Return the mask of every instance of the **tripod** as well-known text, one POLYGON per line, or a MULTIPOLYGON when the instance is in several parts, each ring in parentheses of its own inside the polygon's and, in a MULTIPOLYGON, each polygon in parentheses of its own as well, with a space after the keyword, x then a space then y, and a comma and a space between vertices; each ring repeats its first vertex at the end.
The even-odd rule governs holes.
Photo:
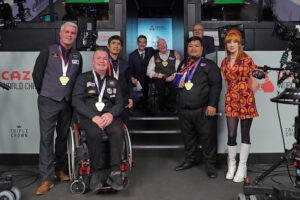
POLYGON ((278 96, 271 99, 272 102, 288 104, 298 105, 298 114, 295 118, 295 137, 296 141, 293 145, 292 149, 291 149, 282 157, 263 173, 255 178, 251 184, 248 178, 245 179, 243 190, 245 195, 239 195, 240 200, 252 199, 253 200, 257 199, 256 195, 265 195, 264 199, 270 199, 291 200, 300 199, 300 116, 300 84, 299 77, 295 77, 296 88, 287 88, 278 96), (261 183, 268 175, 283 163, 288 160, 289 157, 292 160, 296 169, 295 187, 291 188, 283 185, 278 185, 270 187, 263 187, 261 183))

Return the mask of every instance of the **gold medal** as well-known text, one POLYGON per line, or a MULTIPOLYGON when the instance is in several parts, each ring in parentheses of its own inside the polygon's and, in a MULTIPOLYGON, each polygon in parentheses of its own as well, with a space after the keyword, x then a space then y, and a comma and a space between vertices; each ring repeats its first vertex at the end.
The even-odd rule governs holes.
POLYGON ((70 79, 66 76, 61 76, 59 79, 61 83, 63 86, 67 85, 67 84, 69 80, 70 79))
POLYGON ((167 61, 163 61, 162 63, 165 68, 168 64, 168 62, 167 61))
POLYGON ((97 110, 101 112, 103 109, 105 105, 103 102, 97 102, 95 105, 97 109, 97 110))
POLYGON ((189 82, 185 83, 185 87, 188 91, 189 90, 193 87, 193 83, 192 82, 189 82))

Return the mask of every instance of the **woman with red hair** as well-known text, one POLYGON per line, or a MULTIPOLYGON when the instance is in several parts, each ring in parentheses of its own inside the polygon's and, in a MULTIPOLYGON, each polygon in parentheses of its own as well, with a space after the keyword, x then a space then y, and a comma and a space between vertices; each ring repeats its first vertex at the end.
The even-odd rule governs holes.
POLYGON ((245 177, 247 176, 247 161, 250 150, 251 143, 250 142, 250 129, 253 118, 258 116, 255 103, 254 93, 251 87, 251 72, 256 66, 252 59, 242 50, 242 36, 240 31, 236 30, 230 30, 226 35, 224 43, 227 56, 223 60, 220 69, 224 77, 227 88, 225 96, 225 109, 228 131, 228 171, 226 175, 226 179, 233 179, 234 182, 243 182, 245 177), (239 120, 241 121, 241 140, 242 140, 240 152, 240 161, 236 172, 236 161, 235 159, 237 151, 237 145, 236 141, 237 133, 237 128, 239 120))

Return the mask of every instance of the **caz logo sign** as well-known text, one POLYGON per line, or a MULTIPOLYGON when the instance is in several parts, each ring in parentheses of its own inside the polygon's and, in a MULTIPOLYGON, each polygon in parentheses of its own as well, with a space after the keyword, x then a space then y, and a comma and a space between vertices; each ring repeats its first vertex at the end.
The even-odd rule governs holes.
POLYGON ((31 79, 30 75, 31 71, 13 71, 11 72, 7 71, 3 71, 1 74, 2 79, 5 80, 31 80, 31 79))

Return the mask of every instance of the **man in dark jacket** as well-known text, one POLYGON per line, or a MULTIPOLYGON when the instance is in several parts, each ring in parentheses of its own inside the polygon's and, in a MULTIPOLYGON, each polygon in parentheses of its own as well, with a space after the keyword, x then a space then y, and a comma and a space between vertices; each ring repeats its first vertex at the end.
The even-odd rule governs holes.
POLYGON ((109 60, 107 52, 99 49, 95 51, 92 62, 93 70, 82 74, 77 79, 74 87, 72 104, 79 116, 79 127, 87 132, 87 144, 91 161, 91 165, 92 175, 90 183, 90 189, 97 192, 102 186, 101 178, 98 173, 101 167, 101 155, 102 135, 104 131, 109 135, 110 155, 110 164, 111 172, 107 182, 114 190, 121 190, 123 187, 121 176, 121 157, 123 142, 123 134, 121 121, 119 117, 123 109, 123 101, 120 87, 118 81, 113 77, 107 75, 106 71, 108 67, 109 60))
POLYGON ((133 105, 133 90, 131 82, 131 72, 127 61, 119 57, 119 53, 120 53, 122 49, 123 41, 120 36, 114 35, 109 38, 108 42, 107 47, 109 51, 109 61, 108 74, 111 76, 115 77, 118 81, 121 88, 123 99, 123 103, 125 108, 121 114, 121 118, 125 124, 127 123, 129 116, 129 109, 131 109, 133 105))
POLYGON ((214 38, 209 36, 204 36, 204 29, 202 25, 200 24, 194 24, 193 29, 193 36, 197 36, 200 37, 202 41, 202 45, 203 49, 202 56, 205 57, 205 55, 209 54, 215 51, 214 38))
POLYGON ((215 167, 217 152, 217 121, 216 112, 218 105, 219 97, 222 86, 222 81, 220 71, 217 65, 212 61, 202 57, 202 50, 201 39, 198 37, 192 37, 188 39, 187 44, 188 59, 182 61, 178 68, 178 72, 182 73, 183 76, 179 84, 178 98, 179 112, 179 118, 181 125, 181 130, 183 135, 185 147, 185 159, 183 163, 175 168, 176 171, 183 170, 191 167, 197 163, 198 159, 196 155, 198 144, 198 139, 199 137, 202 148, 203 159, 205 162, 207 175, 211 178, 217 178, 217 173, 215 167))
POLYGON ((37 195, 45 194, 48 190, 54 186, 54 170, 56 176, 62 181, 66 181, 70 179, 64 172, 66 150, 67 144, 67 135, 72 117, 71 100, 71 96, 74 84, 77 77, 82 71, 82 61, 81 54, 72 47, 77 35, 77 25, 71 22, 66 22, 61 26, 59 43, 50 46, 40 52, 35 64, 33 74, 33 78, 36 89, 39 95, 38 98, 38 103, 40 130, 40 143, 39 168, 42 179, 42 183, 35 193, 37 195), (54 132, 55 128, 57 135, 55 145, 55 152, 53 152, 53 144, 54 132))
POLYGON ((151 47, 146 47, 147 45, 147 40, 146 36, 142 35, 141 35, 137 38, 137 42, 138 48, 129 55, 129 65, 132 72, 131 83, 138 89, 136 90, 141 89, 143 96, 143 98, 141 102, 144 109, 147 109, 148 105, 147 106, 148 92, 149 86, 148 88, 149 81, 149 77, 146 75, 148 63, 154 52, 154 49, 151 47))

